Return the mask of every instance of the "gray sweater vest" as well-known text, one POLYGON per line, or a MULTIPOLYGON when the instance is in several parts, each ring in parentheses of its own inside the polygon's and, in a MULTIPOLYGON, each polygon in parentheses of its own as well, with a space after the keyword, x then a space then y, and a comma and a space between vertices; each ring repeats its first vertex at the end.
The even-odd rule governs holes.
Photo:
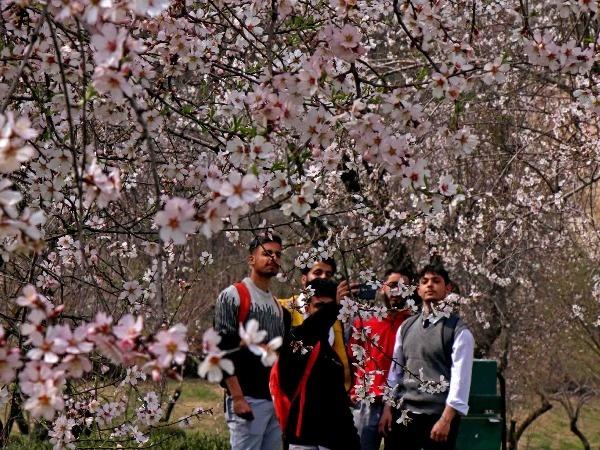
POLYGON ((452 362, 446 349, 451 348, 456 335, 467 326, 459 318, 451 336, 451 342, 444 342, 444 324, 448 319, 444 317, 434 324, 430 324, 426 329, 423 325, 423 318, 420 314, 403 334, 402 348, 405 359, 404 377, 399 387, 399 392, 402 397, 403 407, 414 412, 426 414, 439 414, 443 412, 448 394, 448 387, 445 391, 434 393, 425 391, 418 377, 422 376, 421 381, 425 382, 430 381, 439 382, 442 375, 449 384, 450 380, 452 362))

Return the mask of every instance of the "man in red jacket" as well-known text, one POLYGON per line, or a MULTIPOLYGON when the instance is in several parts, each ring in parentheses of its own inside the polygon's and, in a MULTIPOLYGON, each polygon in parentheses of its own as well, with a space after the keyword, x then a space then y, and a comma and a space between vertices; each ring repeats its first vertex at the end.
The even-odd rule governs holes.
POLYGON ((388 310, 387 316, 381 320, 374 316, 367 319, 356 318, 353 325, 354 329, 349 344, 349 353, 353 355, 359 367, 355 374, 354 386, 351 393, 352 399, 356 401, 354 413, 356 427, 360 437, 362 450, 378 450, 381 442, 381 436, 378 430, 378 424, 383 408, 382 396, 391 362, 394 346, 396 333, 402 322, 411 315, 410 308, 405 308, 406 299, 401 296, 399 286, 410 284, 410 278, 399 269, 389 269, 385 274, 386 279, 381 289, 380 293, 388 310), (357 395, 362 391, 366 391, 366 396, 357 395), (362 401, 359 397, 365 397, 362 401), (373 399, 372 403, 369 398, 373 399))

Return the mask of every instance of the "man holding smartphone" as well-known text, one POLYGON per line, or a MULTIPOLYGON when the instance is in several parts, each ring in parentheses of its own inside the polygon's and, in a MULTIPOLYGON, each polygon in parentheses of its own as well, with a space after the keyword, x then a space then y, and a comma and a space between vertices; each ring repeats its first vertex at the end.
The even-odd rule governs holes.
MULTIPOLYGON (((351 371, 350 364, 346 349, 343 324, 337 319, 331 328, 330 335, 331 345, 338 356, 344 369, 344 384, 348 392, 351 387, 351 371)), ((300 283, 303 290, 309 283, 317 279, 332 280, 336 273, 337 266, 336 261, 332 258, 327 258, 313 263, 312 265, 301 269, 301 276, 300 283)), ((307 315, 306 306, 306 302, 302 295, 295 295, 289 298, 278 300, 282 305, 289 310, 292 316, 292 326, 297 326, 301 325, 307 315)), ((356 289, 358 285, 343 281, 337 285, 336 294, 336 300, 338 303, 345 297, 350 295, 350 288, 356 289)))

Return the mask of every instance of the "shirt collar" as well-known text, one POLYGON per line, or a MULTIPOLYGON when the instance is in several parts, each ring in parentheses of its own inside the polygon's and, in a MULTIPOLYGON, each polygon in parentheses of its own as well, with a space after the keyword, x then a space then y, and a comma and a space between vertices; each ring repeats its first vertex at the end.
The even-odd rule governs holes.
POLYGON ((424 311, 423 311, 421 320, 422 320, 423 325, 427 319, 430 325, 434 325, 439 321, 446 316, 441 313, 436 311, 432 311, 428 313, 424 311))

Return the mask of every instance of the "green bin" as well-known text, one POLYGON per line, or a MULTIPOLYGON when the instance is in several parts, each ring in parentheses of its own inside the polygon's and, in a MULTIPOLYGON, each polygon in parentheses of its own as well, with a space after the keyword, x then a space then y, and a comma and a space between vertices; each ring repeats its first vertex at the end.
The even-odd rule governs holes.
POLYGON ((497 450, 501 448, 503 426, 502 413, 502 399, 497 390, 497 363, 493 360, 479 360, 475 359, 473 365, 472 378, 469 401, 469 414, 461 419, 456 448, 458 450, 497 450))

